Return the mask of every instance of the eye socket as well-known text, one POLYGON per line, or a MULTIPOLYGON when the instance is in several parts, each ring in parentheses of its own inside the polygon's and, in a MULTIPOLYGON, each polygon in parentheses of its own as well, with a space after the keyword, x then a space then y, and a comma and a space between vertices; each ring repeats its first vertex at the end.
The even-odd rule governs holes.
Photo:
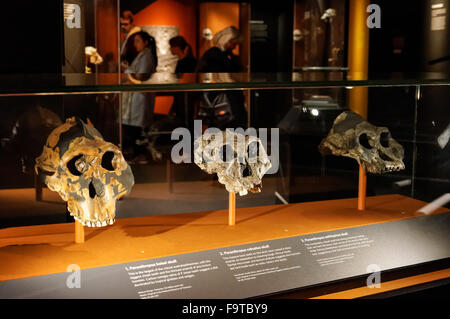
POLYGON ((249 143, 247 150, 248 158, 256 158, 259 154, 259 143, 255 141, 249 143))
POLYGON ((389 147, 389 142, 390 134, 388 132, 384 132, 380 134, 380 144, 384 147, 386 148, 389 147))
POLYGON ((96 191, 94 186, 93 186, 92 182, 90 182, 88 187, 89 191, 89 194, 90 198, 94 199, 96 195, 96 191))
POLYGON ((103 154, 101 162, 101 166, 105 169, 109 171, 114 171, 115 169, 112 161, 115 155, 115 153, 111 151, 108 151, 103 154))
POLYGON ((372 149, 373 147, 369 144, 369 140, 368 136, 364 133, 359 136, 359 141, 360 145, 361 145, 367 149, 372 149))
POLYGON ((242 177, 247 177, 252 175, 252 171, 249 165, 245 164, 242 164, 240 165, 242 173, 242 177))
POLYGON ((75 164, 77 160, 81 158, 83 155, 81 154, 76 156, 75 156, 68 162, 67 163, 67 167, 70 173, 76 176, 80 176, 83 174, 77 168, 75 164))

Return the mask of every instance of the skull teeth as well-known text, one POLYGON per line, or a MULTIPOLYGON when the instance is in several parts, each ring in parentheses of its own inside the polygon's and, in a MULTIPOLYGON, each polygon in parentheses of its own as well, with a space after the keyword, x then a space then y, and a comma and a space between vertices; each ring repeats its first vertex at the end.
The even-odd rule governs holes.
POLYGON ((102 221, 84 221, 82 220, 78 217, 74 217, 75 220, 79 222, 84 226, 89 227, 103 227, 108 225, 112 225, 115 221, 115 218, 102 221))
POLYGON ((384 168, 383 172, 386 172, 399 171, 404 169, 404 165, 400 164, 394 165, 389 165, 389 164, 384 168))

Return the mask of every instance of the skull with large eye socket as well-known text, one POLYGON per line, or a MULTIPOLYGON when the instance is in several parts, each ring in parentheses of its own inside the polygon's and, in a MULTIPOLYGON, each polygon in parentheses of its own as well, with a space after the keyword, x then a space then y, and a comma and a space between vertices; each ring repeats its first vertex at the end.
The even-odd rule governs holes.
POLYGON ((406 167, 403 162, 404 153, 404 149, 396 140, 392 138, 389 130, 385 127, 377 127, 363 120, 361 116, 353 112, 347 111, 342 113, 336 118, 328 135, 319 146, 319 151, 324 155, 333 154, 333 155, 350 157, 355 159, 363 166, 364 170, 373 173, 382 173, 402 170, 406 167))
POLYGON ((271 168, 271 163, 262 143, 259 138, 226 130, 227 131, 206 132, 194 142, 194 159, 196 164, 203 170, 210 174, 216 173, 218 177, 218 181, 226 187, 227 191, 245 196, 249 191, 253 193, 261 192, 262 186, 262 178, 267 171, 271 168))
POLYGON ((128 194, 134 184, 134 178, 131 170, 118 147, 111 143, 104 141, 100 133, 93 127, 86 124, 78 118, 72 117, 51 132, 41 155, 37 158, 35 167, 36 173, 40 173, 45 177, 44 181, 51 191, 56 191, 67 204, 69 212, 76 220, 89 227, 101 227, 115 222, 116 200, 128 194))

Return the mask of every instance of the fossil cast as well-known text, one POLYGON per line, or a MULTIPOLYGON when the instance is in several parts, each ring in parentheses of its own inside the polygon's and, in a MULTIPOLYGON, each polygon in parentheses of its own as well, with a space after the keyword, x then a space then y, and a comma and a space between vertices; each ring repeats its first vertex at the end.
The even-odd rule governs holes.
POLYGON ((255 136, 249 136, 228 130, 224 131, 217 130, 216 134, 206 132, 194 141, 194 161, 200 168, 210 174, 216 173, 220 183, 225 185, 227 191, 245 196, 249 191, 253 193, 261 192, 262 186, 262 178, 272 165, 260 139, 255 136))
POLYGON ((115 223, 116 200, 129 193, 134 183, 134 178, 131 170, 118 147, 111 143, 104 141, 102 135, 92 126, 86 124, 78 118, 73 117, 67 119, 65 123, 54 129, 48 137, 42 153, 36 160, 35 171, 45 176, 45 182, 49 189, 57 192, 63 200, 67 202, 69 212, 74 218, 85 226, 94 227, 100 227, 115 223))
POLYGON ((365 171, 372 173, 382 173, 402 170, 406 167, 403 162, 404 153, 404 149, 396 140, 392 138, 389 130, 385 127, 378 127, 371 124, 366 121, 359 115, 351 111, 347 111, 340 114, 334 121, 333 126, 328 135, 319 145, 319 151, 324 155, 333 154, 333 155, 350 157, 355 159, 361 164, 365 171))

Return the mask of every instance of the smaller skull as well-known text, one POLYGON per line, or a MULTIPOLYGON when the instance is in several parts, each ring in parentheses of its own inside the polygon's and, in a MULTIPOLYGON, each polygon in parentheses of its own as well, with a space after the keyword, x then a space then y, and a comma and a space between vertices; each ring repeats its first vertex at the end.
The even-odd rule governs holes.
POLYGON ((103 59, 98 52, 97 49, 91 46, 86 46, 85 49, 85 54, 88 58, 90 63, 95 64, 101 64, 103 61, 103 59))
POLYGON ((303 35, 300 29, 294 29, 293 32, 293 39, 295 42, 300 41, 303 37, 303 35))
POLYGON ((319 145, 319 151, 324 155, 333 154, 333 155, 350 157, 356 159, 361 166, 367 171, 371 173, 382 173, 402 170, 406 167, 403 162, 404 153, 404 149, 397 141, 392 138, 389 130, 385 127, 377 127, 367 122, 359 115, 353 112, 347 111, 340 114, 334 121, 333 126, 328 135, 319 145))
POLYGON ((328 8, 328 10, 327 8, 321 17, 321 20, 325 20, 329 19, 331 23, 331 19, 336 16, 336 10, 332 8, 328 8))
POLYGON ((66 120, 66 122, 53 130, 48 137, 42 153, 36 160, 35 171, 45 174, 45 182, 49 189, 57 192, 63 200, 67 202, 69 212, 76 220, 89 227, 100 227, 115 223, 116 200, 129 193, 134 183, 134 179, 131 169, 125 161, 119 148, 113 144, 104 141, 102 136, 93 126, 87 125, 78 118, 73 117, 66 120))
POLYGON ((212 29, 206 28, 204 30, 203 28, 202 34, 203 38, 207 40, 208 40, 208 41, 213 39, 213 34, 211 30, 212 29))
POLYGON ((217 130, 217 133, 205 133, 196 140, 194 144, 195 149, 194 154, 195 163, 203 170, 210 174, 217 173, 218 179, 220 183, 225 185, 227 191, 245 196, 249 191, 253 193, 261 192, 262 186, 262 178, 266 172, 270 169, 271 163, 259 138, 252 136, 245 135, 228 130, 222 131, 217 130))

